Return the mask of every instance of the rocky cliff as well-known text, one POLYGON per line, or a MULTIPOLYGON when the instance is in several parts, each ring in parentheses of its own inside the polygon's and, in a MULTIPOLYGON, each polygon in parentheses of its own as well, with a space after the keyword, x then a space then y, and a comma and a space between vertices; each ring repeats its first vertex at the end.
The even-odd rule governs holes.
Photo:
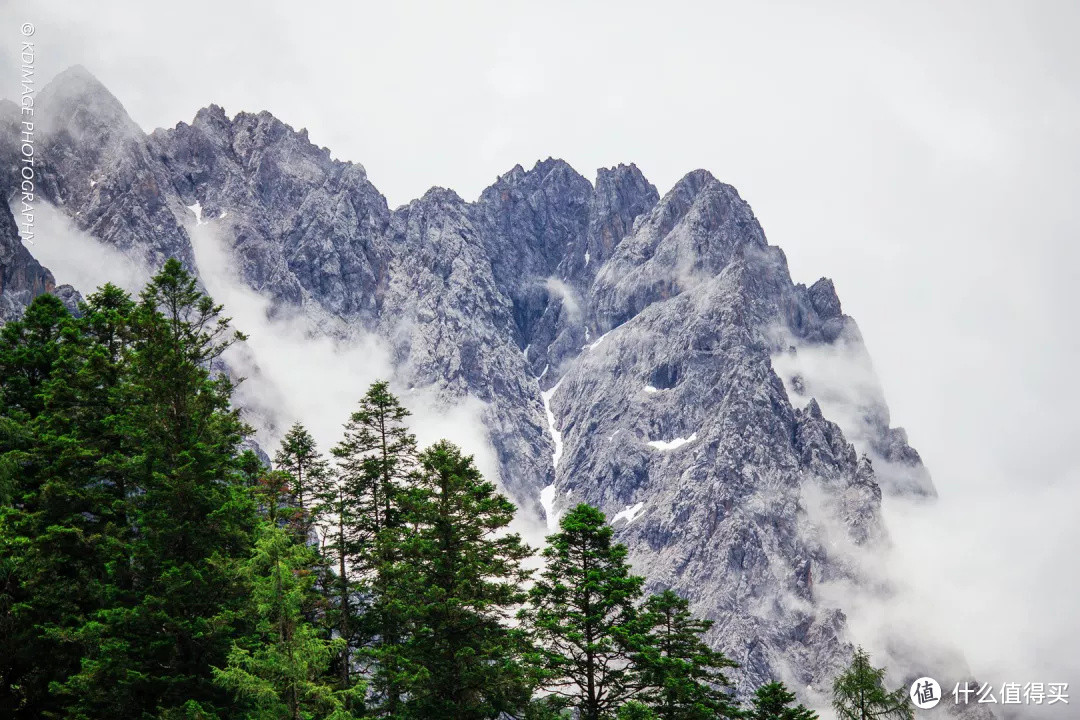
MULTIPOLYGON (((268 113, 230 115, 211 104, 191 121, 145 135, 128 117, 120 103, 85 70, 73 67, 41 93, 41 194, 86 233, 153 264, 173 255, 197 271, 190 229, 208 221, 227 239, 230 263, 246 285, 267 299, 270 314, 301 314, 335 337, 375 333, 389 349, 398 388, 430 386, 448 403, 468 396, 483 401, 485 430, 497 455, 501 483, 526 512, 553 527, 560 512, 578 501, 601 507, 653 588, 672 587, 691 598, 696 611, 717 621, 711 639, 740 663, 741 688, 778 676, 810 694, 823 690, 853 643, 842 601, 822 588, 846 587, 864 600, 888 602, 889 584, 866 563, 890 542, 879 512, 883 496, 933 497, 933 483, 902 430, 890 426, 888 411, 854 320, 844 314, 831 280, 806 286, 792 282, 782 250, 769 244, 750 207, 735 190, 701 169, 689 173, 662 197, 634 165, 601 169, 592 182, 558 159, 510 169, 472 203, 441 187, 392 210, 359 164, 341 162, 268 113)), ((4 317, 56 283, 14 236, 11 214, 0 210, 4 317)), ((962 674, 962 661, 896 628, 897 658, 938 658, 942 676, 962 674)), ((17 149, 7 132, 0 144, 0 166, 14 168, 17 149)))

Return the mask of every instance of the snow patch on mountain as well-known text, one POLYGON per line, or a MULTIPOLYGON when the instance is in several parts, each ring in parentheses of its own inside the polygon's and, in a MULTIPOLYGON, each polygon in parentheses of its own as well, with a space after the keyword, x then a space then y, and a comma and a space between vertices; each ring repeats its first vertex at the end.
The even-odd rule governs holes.
POLYGON ((562 382, 561 380, 547 391, 542 391, 541 395, 550 435, 554 446, 552 462, 554 468, 558 468, 559 462, 563 453, 563 446, 562 435, 556 426, 556 418, 551 407, 551 399, 557 391, 562 382))
POLYGON ((626 520, 626 524, 628 525, 633 522, 634 519, 644 506, 644 502, 639 502, 631 506, 627 506, 624 510, 620 511, 613 516, 610 522, 613 526, 618 520, 626 520))
POLYGON ((697 437, 696 432, 687 438, 675 438, 669 441, 659 440, 648 441, 647 445, 660 451, 669 451, 677 449, 687 444, 695 441, 697 437))
POLYGON ((554 483, 545 487, 541 490, 539 499, 542 507, 544 509, 547 528, 549 532, 554 532, 558 530, 558 515, 554 510, 554 505, 556 493, 556 488, 554 483))

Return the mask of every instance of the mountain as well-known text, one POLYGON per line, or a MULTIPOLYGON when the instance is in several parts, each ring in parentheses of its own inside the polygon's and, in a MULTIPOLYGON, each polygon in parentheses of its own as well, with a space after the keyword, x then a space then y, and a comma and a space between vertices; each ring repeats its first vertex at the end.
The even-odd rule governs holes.
MULTIPOLYGON (((581 501, 603 509, 652 589, 671 587, 690 598, 694 611, 716 621, 710 639, 742 665, 737 675, 743 692, 769 678, 782 678, 812 697, 824 691, 856 641, 880 645, 900 678, 936 673, 944 687, 967 672, 959 653, 887 623, 874 639, 854 637, 848 622, 851 603, 890 603, 889 569, 879 567, 890 540, 880 514, 883 497, 933 500, 935 493, 929 474, 901 429, 891 427, 887 405, 854 320, 844 314, 832 281, 822 278, 808 287, 792 281, 782 250, 769 244, 750 207, 737 191, 701 169, 689 173, 662 197, 633 164, 600 170, 592 183, 560 159, 513 167, 471 203, 442 187, 392 210, 360 165, 341 161, 268 113, 229 115, 215 104, 200 110, 192 122, 144 135, 110 93, 84 69, 72 67, 40 94, 40 198, 61 210, 78 229, 151 265, 173 255, 198 272, 191 229, 209 222, 228 243, 228 261, 247 287, 266 301, 270 316, 304 317, 333 338, 377 336, 389 351, 397 388, 433 388, 443 403, 479 399, 502 485, 526 513, 554 527, 560 512, 581 501)), ((8 210, 0 208, 5 317, 56 283, 19 242, 8 210)), ((19 161, 13 133, 4 133, 0 162, 11 178, 19 161)), ((14 107, 3 107, 0 121, 11 124, 14 107)), ((972 706, 967 717, 989 717, 972 706)))

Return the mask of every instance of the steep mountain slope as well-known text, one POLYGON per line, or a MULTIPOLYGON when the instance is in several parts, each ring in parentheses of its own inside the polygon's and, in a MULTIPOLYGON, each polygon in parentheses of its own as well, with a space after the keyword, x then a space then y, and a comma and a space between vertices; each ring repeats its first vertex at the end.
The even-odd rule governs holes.
MULTIPOLYGON (((692 599, 696 611, 717 620, 712 640, 739 661, 743 689, 774 676, 820 692, 846 654, 849 637, 843 604, 822 587, 852 587, 874 602, 888 599, 888 582, 867 569, 866 561, 889 542, 879 514, 883 493, 926 498, 934 493, 928 474, 901 430, 890 427, 887 407, 854 321, 845 315, 830 280, 807 287, 791 282, 783 252, 768 243, 748 204, 704 170, 693 171, 662 197, 633 165, 600 170, 592 183, 559 159, 513 168, 471 203, 440 187, 393 211, 359 165, 338 161, 268 113, 228 115, 216 105, 200 110, 192 123, 143 135, 117 101, 84 70, 76 68, 61 74, 38 99, 49 124, 42 132, 43 196, 99 240, 155 263, 173 255, 197 270, 189 229, 212 220, 243 283, 269 300, 271 314, 302 316, 337 338, 376 334, 390 351, 398 387, 433 387, 446 404, 468 397, 484 402, 483 422, 498 459, 501 483, 526 512, 552 523, 572 503, 588 501, 605 511, 652 587, 674 587, 692 599), (857 389, 837 380, 837 368, 860 375, 857 389)), ((8 232, 0 212, 5 302, 16 308, 53 282, 8 232)), ((897 658, 934 658, 944 679, 966 671, 948 652, 897 635, 897 658)), ((7 134, 0 144, 2 166, 15 166, 17 149, 7 134)), ((900 667, 902 673, 932 669, 929 665, 900 667)))
MULTIPOLYGON (((20 231, 11 208, 6 201, 0 205, 0 323, 20 317, 24 309, 36 296, 53 291, 73 308, 79 296, 69 284, 58 287, 52 273, 38 262, 20 240, 20 231)), ((19 106, 8 100, 0 100, 0 133, 3 137, 3 171, 0 175, 0 195, 20 209, 23 202, 22 178, 20 174, 18 149, 14 141, 20 137, 19 106)), ((26 198, 32 208, 33 184, 26 184, 26 198)))

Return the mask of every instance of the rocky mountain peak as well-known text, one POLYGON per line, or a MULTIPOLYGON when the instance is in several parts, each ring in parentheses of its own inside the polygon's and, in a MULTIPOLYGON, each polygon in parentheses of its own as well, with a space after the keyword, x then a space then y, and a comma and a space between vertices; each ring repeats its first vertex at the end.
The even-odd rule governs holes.
POLYGON ((844 314, 832 280, 828 278, 821 278, 810 287, 807 292, 810 302, 814 309, 821 318, 826 319, 839 318, 844 314))
MULTIPOLYGON (((808 287, 793 283, 781 249, 770 246, 748 202, 705 170, 691 171, 662 196, 634 164, 598 170, 593 184, 562 160, 548 158, 527 169, 517 164, 471 202, 442 187, 392 211, 359 164, 341 162, 269 113, 240 113, 231 119, 215 104, 199 111, 192 122, 102 147, 97 125, 120 107, 76 69, 56 81, 69 132, 46 147, 45 197, 101 242, 142 254, 151 264, 171 254, 198 268, 191 245, 200 224, 213 223, 232 269, 249 289, 340 341, 373 336, 388 349, 397 388, 428 388, 447 407, 475 400, 502 486, 529 517, 553 529, 561 511, 580 501, 603 509, 652 589, 672 587, 692 600, 694 612, 717 621, 710 640, 742 664, 738 677, 746 689, 771 677, 823 690, 852 640, 842 606, 816 590, 833 581, 872 586, 844 549, 870 547, 887 537, 880 513, 881 494, 932 495, 930 477, 902 431, 892 427, 854 320, 844 315, 833 283, 825 278, 808 287), (834 382, 850 370, 859 372, 858 392, 834 382)), ((50 288, 51 275, 16 255, 22 248, 0 222, 4 301, 15 306, 50 288)), ((17 149, 0 144, 0 157, 10 164, 17 149)), ((268 425, 284 426, 297 418, 277 418, 268 425)))
POLYGON ((37 98, 38 115, 42 131, 48 133, 65 131, 78 134, 78 138, 89 138, 94 132, 110 138, 115 135, 127 137, 141 135, 141 130, 117 98, 83 66, 77 64, 60 73, 44 86, 37 98))

